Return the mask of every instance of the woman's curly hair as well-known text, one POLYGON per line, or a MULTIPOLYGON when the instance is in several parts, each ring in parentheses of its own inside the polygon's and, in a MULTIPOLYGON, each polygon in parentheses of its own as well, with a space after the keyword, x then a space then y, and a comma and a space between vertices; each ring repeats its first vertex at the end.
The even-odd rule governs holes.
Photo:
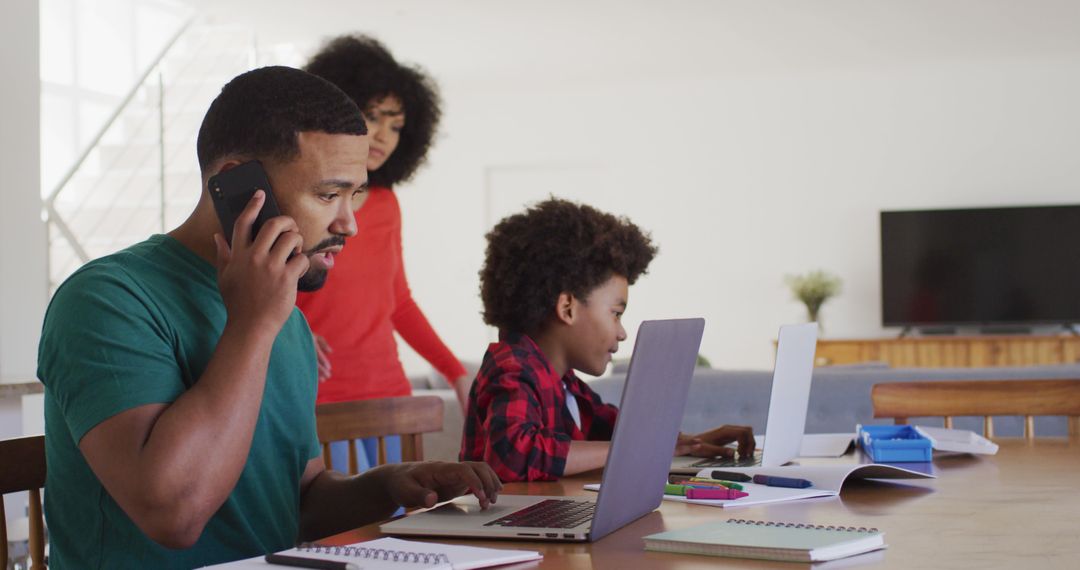
POLYGON ((398 145, 381 167, 369 173, 369 181, 372 185, 389 187, 408 180, 424 162, 435 135, 441 115, 439 94, 436 84, 418 67, 399 64, 390 53, 379 41, 367 36, 356 34, 340 36, 329 41, 308 63, 304 69, 333 83, 347 93, 365 113, 372 105, 391 95, 401 100, 405 114, 405 122, 398 145))
POLYGON ((539 330, 553 311, 559 295, 567 291, 583 302, 591 291, 615 275, 624 276, 631 285, 642 275, 657 252, 649 236, 627 219, 602 212, 589 206, 551 197, 524 212, 504 218, 486 236, 488 242, 484 265, 479 273, 484 322, 505 331, 531 333, 539 330))

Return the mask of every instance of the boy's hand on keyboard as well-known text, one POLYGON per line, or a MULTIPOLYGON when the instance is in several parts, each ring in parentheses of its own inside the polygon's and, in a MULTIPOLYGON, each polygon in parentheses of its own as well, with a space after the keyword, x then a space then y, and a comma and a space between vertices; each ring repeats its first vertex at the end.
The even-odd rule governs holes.
POLYGON ((726 446, 730 443, 738 443, 738 458, 746 458, 752 456, 755 449, 755 443, 751 427, 726 425, 695 435, 691 435, 680 433, 677 441, 674 456, 687 455, 699 457, 713 457, 734 458, 737 450, 726 446))
POLYGON ((734 448, 721 445, 714 445, 703 441, 700 435, 691 435, 680 433, 676 445, 674 456, 690 456, 708 458, 734 458, 736 453, 734 448))

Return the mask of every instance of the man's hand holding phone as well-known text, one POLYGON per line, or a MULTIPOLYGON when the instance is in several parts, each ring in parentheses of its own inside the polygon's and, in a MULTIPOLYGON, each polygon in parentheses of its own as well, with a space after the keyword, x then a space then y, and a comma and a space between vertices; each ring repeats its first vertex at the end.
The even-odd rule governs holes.
POLYGON ((308 270, 309 261, 306 255, 289 255, 302 252, 303 240, 296 222, 288 216, 277 216, 266 221, 252 239, 252 226, 266 200, 266 191, 258 190, 236 218, 230 246, 220 232, 213 235, 216 247, 219 289, 228 313, 229 321, 251 328, 252 332, 264 331, 276 336, 291 313, 295 304, 298 280, 308 270))

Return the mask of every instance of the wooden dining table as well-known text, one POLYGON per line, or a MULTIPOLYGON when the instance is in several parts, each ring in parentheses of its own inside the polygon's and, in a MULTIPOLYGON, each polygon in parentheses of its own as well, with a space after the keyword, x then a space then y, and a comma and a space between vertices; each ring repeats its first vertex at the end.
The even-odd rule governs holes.
MULTIPOLYGON (((934 456, 935 479, 901 480, 848 480, 839 496, 742 507, 723 508, 666 501, 656 510, 594 543, 541 542, 459 539, 409 538, 451 544, 540 551, 544 560, 517 565, 511 568, 631 570, 641 568, 688 570, 721 567, 758 568, 812 568, 819 570, 835 567, 928 568, 1018 568, 1025 570, 1049 568, 1080 568, 1080 442, 1049 438, 1031 441, 999 439, 1000 450, 994 456, 958 454, 934 456), (887 549, 842 560, 814 565, 644 551, 643 537, 667 530, 677 530, 731 518, 877 528, 884 533, 887 549)), ((567 496, 596 494, 582 489, 585 483, 600 482, 600 471, 548 483, 516 483, 506 485, 502 493, 567 496)), ((376 523, 319 541, 325 544, 348 544, 382 537, 376 523)))

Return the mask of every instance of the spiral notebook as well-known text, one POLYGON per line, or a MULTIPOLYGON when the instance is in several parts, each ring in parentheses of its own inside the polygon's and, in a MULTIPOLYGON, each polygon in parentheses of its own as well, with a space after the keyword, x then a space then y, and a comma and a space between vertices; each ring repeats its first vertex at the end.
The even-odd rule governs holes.
POLYGON ((738 519, 730 519, 682 530, 665 532, 645 537, 645 549, 655 551, 798 562, 812 562, 833 560, 884 548, 884 534, 874 528, 831 526, 738 519))
MULTIPOLYGON (((467 570, 542 559, 542 555, 536 551, 510 550, 409 541, 392 538, 383 538, 344 546, 304 545, 278 553, 285 555, 317 560, 350 563, 364 570, 405 570, 422 568, 426 570, 467 570)), ((263 556, 225 564, 212 566, 212 568, 283 568, 265 561, 263 556)))

